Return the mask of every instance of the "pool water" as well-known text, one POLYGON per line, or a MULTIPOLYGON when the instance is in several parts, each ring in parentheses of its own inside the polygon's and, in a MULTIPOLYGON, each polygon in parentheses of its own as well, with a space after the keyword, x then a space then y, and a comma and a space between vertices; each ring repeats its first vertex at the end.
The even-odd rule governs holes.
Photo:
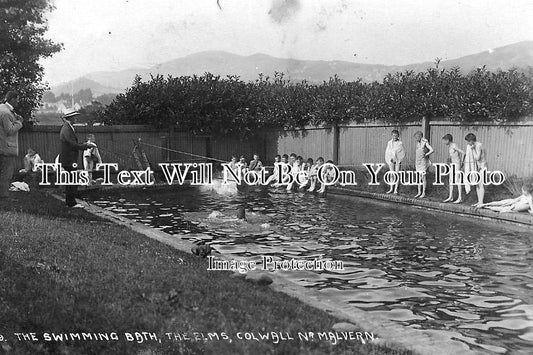
POLYGON ((194 188, 172 187, 163 190, 121 191, 103 192, 91 197, 93 203, 114 212, 171 234, 188 235, 195 241, 200 233, 218 252, 259 260, 260 255, 289 259, 321 256, 344 262, 344 271, 282 271, 286 277, 303 286, 312 288, 338 303, 362 309, 376 317, 417 329, 452 331, 461 335, 458 340, 467 343, 472 349, 488 353, 529 354, 533 348, 533 257, 532 250, 533 232, 524 230, 513 230, 485 222, 417 208, 356 198, 331 195, 325 197, 309 194, 280 191, 258 191, 232 196, 224 196, 194 188), (245 233, 230 229, 210 230, 184 218, 184 212, 234 210, 245 203, 247 210, 267 215, 277 230, 273 233, 245 233))

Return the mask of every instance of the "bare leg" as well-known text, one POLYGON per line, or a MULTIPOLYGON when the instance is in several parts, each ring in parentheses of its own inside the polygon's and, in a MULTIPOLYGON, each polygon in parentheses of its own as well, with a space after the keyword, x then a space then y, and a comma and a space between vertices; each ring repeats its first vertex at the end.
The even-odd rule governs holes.
POLYGON ((510 205, 517 201, 517 199, 505 199, 503 200, 490 202, 479 205, 479 207, 505 207, 510 205))
MULTIPOLYGON (((395 171, 398 175, 399 173, 400 167, 400 163, 395 163, 395 171)), ((395 183, 394 194, 398 194, 399 178, 396 184, 395 183)))
MULTIPOLYGON (((421 189, 422 185, 417 180, 417 193, 414 197, 414 198, 418 198, 422 193, 421 189)), ((416 172, 417 174, 418 175, 418 172, 416 172)), ((418 176, 416 177, 418 178, 418 176)))
POLYGON ((484 196, 485 190, 484 185, 480 182, 477 186, 477 190, 476 188, 478 200, 477 206, 483 205, 484 196))
MULTIPOLYGON (((396 171, 395 169, 395 165, 398 165, 393 163, 391 164, 389 164, 389 171, 396 171)), ((390 185, 390 187, 389 189, 386 193, 388 194, 393 192, 394 186, 395 185, 390 185)), ((397 191, 397 188, 396 189, 397 191)))
POLYGON ((459 183, 457 186, 458 190, 458 197, 456 201, 454 201, 454 203, 458 203, 462 202, 462 187, 459 183))
POLYGON ((422 178, 423 182, 422 183, 422 192, 419 196, 419 198, 424 198, 425 196, 426 187, 427 183, 425 173, 422 178))
POLYGON ((448 198, 443 201, 444 202, 449 202, 453 200, 453 190, 452 177, 450 174, 449 183, 449 194, 448 198))
POLYGON ((309 192, 313 192, 315 190, 316 186, 316 179, 317 178, 313 177, 311 179, 311 185, 309 189, 308 190, 309 192))

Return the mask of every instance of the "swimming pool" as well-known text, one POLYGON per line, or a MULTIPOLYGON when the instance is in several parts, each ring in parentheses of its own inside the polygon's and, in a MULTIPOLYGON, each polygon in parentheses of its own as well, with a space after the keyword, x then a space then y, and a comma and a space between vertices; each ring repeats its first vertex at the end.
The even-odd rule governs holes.
POLYGON ((161 189, 103 191, 90 198, 94 204, 171 234, 190 235, 193 240, 200 234, 219 252, 258 260, 260 256, 291 258, 308 258, 320 255, 343 262, 345 270, 329 271, 278 271, 299 285, 317 290, 326 297, 344 305, 364 310, 374 317, 417 329, 452 331, 461 334, 460 340, 474 349, 487 353, 529 353, 533 345, 533 272, 532 235, 531 231, 511 230, 479 220, 472 220, 443 213, 356 198, 330 195, 325 198, 316 195, 281 191, 255 191, 234 196, 224 196, 195 188, 172 187, 161 189), (233 210, 244 203, 250 210, 270 217, 277 230, 271 233, 241 232, 231 228, 214 229, 202 227, 184 217, 186 212, 233 210))

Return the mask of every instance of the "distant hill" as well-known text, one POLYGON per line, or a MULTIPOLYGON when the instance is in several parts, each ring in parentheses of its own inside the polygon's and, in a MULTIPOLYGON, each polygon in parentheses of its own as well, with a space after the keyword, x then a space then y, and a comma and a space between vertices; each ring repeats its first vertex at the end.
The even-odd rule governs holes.
MULTIPOLYGON (((90 88, 95 95, 121 92, 131 85, 136 74, 140 75, 144 79, 148 79, 150 74, 158 74, 178 76, 195 74, 200 75, 207 72, 223 76, 231 74, 240 76, 241 80, 248 81, 258 79, 259 72, 272 77, 276 71, 285 73, 287 78, 296 81, 306 80, 310 82, 322 82, 337 74, 340 78, 351 81, 360 78, 365 81, 369 82, 382 79, 388 73, 409 70, 422 71, 434 65, 433 61, 402 66, 389 66, 377 64, 365 64, 342 61, 315 61, 277 58, 263 54, 256 54, 248 56, 242 56, 220 51, 208 51, 190 55, 185 57, 162 63, 148 69, 137 68, 118 71, 94 72, 64 84, 52 87, 52 91, 57 95, 63 92, 71 93, 71 82, 75 92, 81 89, 90 88)), ((456 66, 467 72, 484 65, 490 70, 506 70, 514 67, 523 68, 533 65, 533 41, 525 41, 462 57, 441 62, 440 67, 449 68, 456 66)))
POLYGON ((86 89, 90 88, 92 92, 95 97, 103 94, 110 93, 119 93, 125 90, 121 87, 106 86, 101 83, 97 81, 92 80, 85 76, 86 77, 81 77, 68 82, 51 87, 51 91, 57 96, 58 96, 62 93, 70 94, 71 92, 76 93, 82 89, 86 89))

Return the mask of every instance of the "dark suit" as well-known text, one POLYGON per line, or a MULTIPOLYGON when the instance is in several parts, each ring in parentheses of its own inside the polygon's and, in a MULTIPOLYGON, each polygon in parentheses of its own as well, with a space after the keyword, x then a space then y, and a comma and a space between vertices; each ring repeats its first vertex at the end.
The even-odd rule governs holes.
MULTIPOLYGON (((65 122, 60 131, 61 152, 59 157, 59 161, 61 164, 63 169, 70 172, 77 170, 78 165, 74 168, 74 164, 78 164, 79 150, 84 150, 88 148, 87 143, 79 143, 73 127, 69 123, 65 122)), ((77 204, 75 199, 77 190, 77 185, 66 185, 66 195, 65 201, 68 207, 71 207, 77 204)))

